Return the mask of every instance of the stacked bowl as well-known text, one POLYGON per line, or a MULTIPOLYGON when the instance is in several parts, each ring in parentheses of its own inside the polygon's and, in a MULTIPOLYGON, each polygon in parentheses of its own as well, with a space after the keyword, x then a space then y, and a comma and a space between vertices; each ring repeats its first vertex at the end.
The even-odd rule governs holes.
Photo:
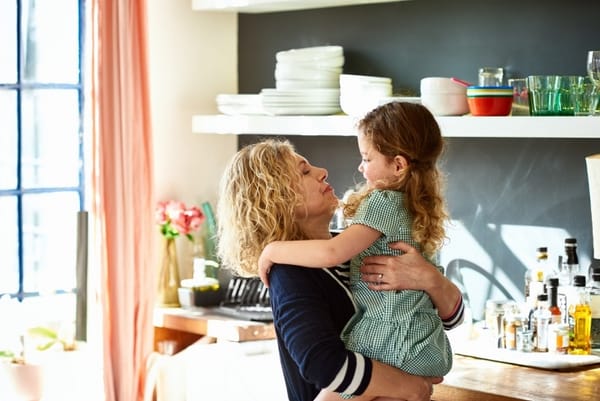
POLYGON ((512 112, 513 96, 513 90, 512 86, 469 86, 467 89, 467 97, 470 113, 474 116, 507 116, 512 112))
POLYGON ((277 89, 289 90, 304 89, 326 89, 339 88, 339 75, 341 74, 344 63, 343 47, 339 46, 317 46, 281 51, 276 53, 275 80, 277 89))
POLYGON ((462 115, 469 112, 469 107, 466 94, 467 88, 463 85, 447 77, 426 77, 421 80, 420 84, 421 100, 422 104, 430 110, 432 114, 440 116, 462 115))
POLYGON ((388 77, 369 76, 363 75, 342 74, 339 76, 340 98, 340 105, 343 112, 350 116, 357 117, 361 117, 365 114, 381 104, 383 99, 389 98, 392 94, 392 79, 388 77))
POLYGON ((275 88, 265 88, 260 92, 264 113, 271 115, 323 115, 336 114, 341 111, 339 101, 339 77, 342 71, 344 61, 343 48, 339 46, 317 46, 281 51, 276 53, 275 82, 275 88))

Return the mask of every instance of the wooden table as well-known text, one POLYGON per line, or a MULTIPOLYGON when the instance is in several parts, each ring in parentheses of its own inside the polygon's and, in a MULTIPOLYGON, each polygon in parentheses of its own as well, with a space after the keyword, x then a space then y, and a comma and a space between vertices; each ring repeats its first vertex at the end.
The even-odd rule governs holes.
POLYGON ((463 356, 455 355, 453 369, 445 378, 443 383, 435 386, 432 400, 439 401, 496 401, 519 400, 544 401, 600 401, 600 366, 596 365, 591 367, 568 371, 552 371, 526 367, 463 356))
POLYGON ((158 342, 166 340, 173 340, 177 342, 176 352, 201 339, 205 342, 214 342, 221 340, 240 342, 273 339, 275 338, 275 330, 273 324, 260 322, 241 320, 218 314, 208 308, 197 307, 192 309, 178 308, 159 308, 155 309, 153 322, 155 330, 154 337, 155 350, 159 351, 158 342))

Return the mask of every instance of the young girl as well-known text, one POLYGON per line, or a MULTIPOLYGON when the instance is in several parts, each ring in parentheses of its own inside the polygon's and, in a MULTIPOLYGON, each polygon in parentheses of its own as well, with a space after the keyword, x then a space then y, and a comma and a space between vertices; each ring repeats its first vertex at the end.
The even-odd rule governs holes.
MULTIPOLYGON (((350 197, 343 208, 345 217, 350 220, 350 226, 332 239, 297 241, 275 241, 266 246, 259 260, 259 275, 266 285, 269 270, 273 263, 300 265, 310 267, 334 266, 351 259, 350 276, 350 287, 357 305, 357 312, 344 329, 342 337, 348 348, 413 374, 428 376, 443 376, 451 369, 452 353, 449 342, 444 332, 444 326, 429 297, 424 291, 407 290, 397 291, 372 291, 360 277, 360 268, 363 258, 370 255, 395 254, 386 244, 396 241, 404 241, 419 249, 430 262, 437 265, 437 253, 445 237, 444 224, 448 217, 442 196, 442 177, 436 165, 444 147, 439 127, 432 114, 424 106, 408 103, 392 102, 372 110, 358 124, 358 145, 362 160, 358 168, 365 180, 361 188, 350 197)), ((379 274, 379 285, 385 285, 385 277, 379 274)))

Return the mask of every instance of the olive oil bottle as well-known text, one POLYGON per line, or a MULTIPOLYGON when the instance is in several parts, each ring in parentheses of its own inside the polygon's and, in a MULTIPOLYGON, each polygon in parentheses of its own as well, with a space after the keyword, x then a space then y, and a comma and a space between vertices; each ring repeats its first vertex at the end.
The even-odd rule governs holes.
POLYGON ((577 275, 573 277, 574 290, 573 297, 569 307, 569 344, 568 353, 578 355, 587 355, 591 354, 591 311, 589 293, 585 287, 586 278, 582 275, 577 275))

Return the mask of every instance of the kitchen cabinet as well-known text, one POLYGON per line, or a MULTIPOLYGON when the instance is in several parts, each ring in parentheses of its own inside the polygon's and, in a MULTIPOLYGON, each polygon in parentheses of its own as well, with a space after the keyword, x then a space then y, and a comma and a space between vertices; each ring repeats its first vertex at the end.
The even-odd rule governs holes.
MULTIPOLYGON (((546 117, 531 117, 527 116, 507 117, 440 116, 439 116, 436 118, 445 137, 511 138, 537 138, 600 139, 600 117, 585 116, 579 117, 556 116, 546 117)), ((192 117, 192 132, 202 134, 222 134, 285 135, 332 136, 351 136, 355 135, 354 127, 357 120, 352 117, 344 115, 314 116, 279 116, 245 115, 232 116, 228 115, 197 115, 192 117)))
POLYGON ((408 0, 278 0, 249 0, 245 1, 233 0, 192 0, 192 9, 198 11, 221 11, 251 13, 259 13, 321 8, 341 6, 371 4, 404 1, 408 0))

